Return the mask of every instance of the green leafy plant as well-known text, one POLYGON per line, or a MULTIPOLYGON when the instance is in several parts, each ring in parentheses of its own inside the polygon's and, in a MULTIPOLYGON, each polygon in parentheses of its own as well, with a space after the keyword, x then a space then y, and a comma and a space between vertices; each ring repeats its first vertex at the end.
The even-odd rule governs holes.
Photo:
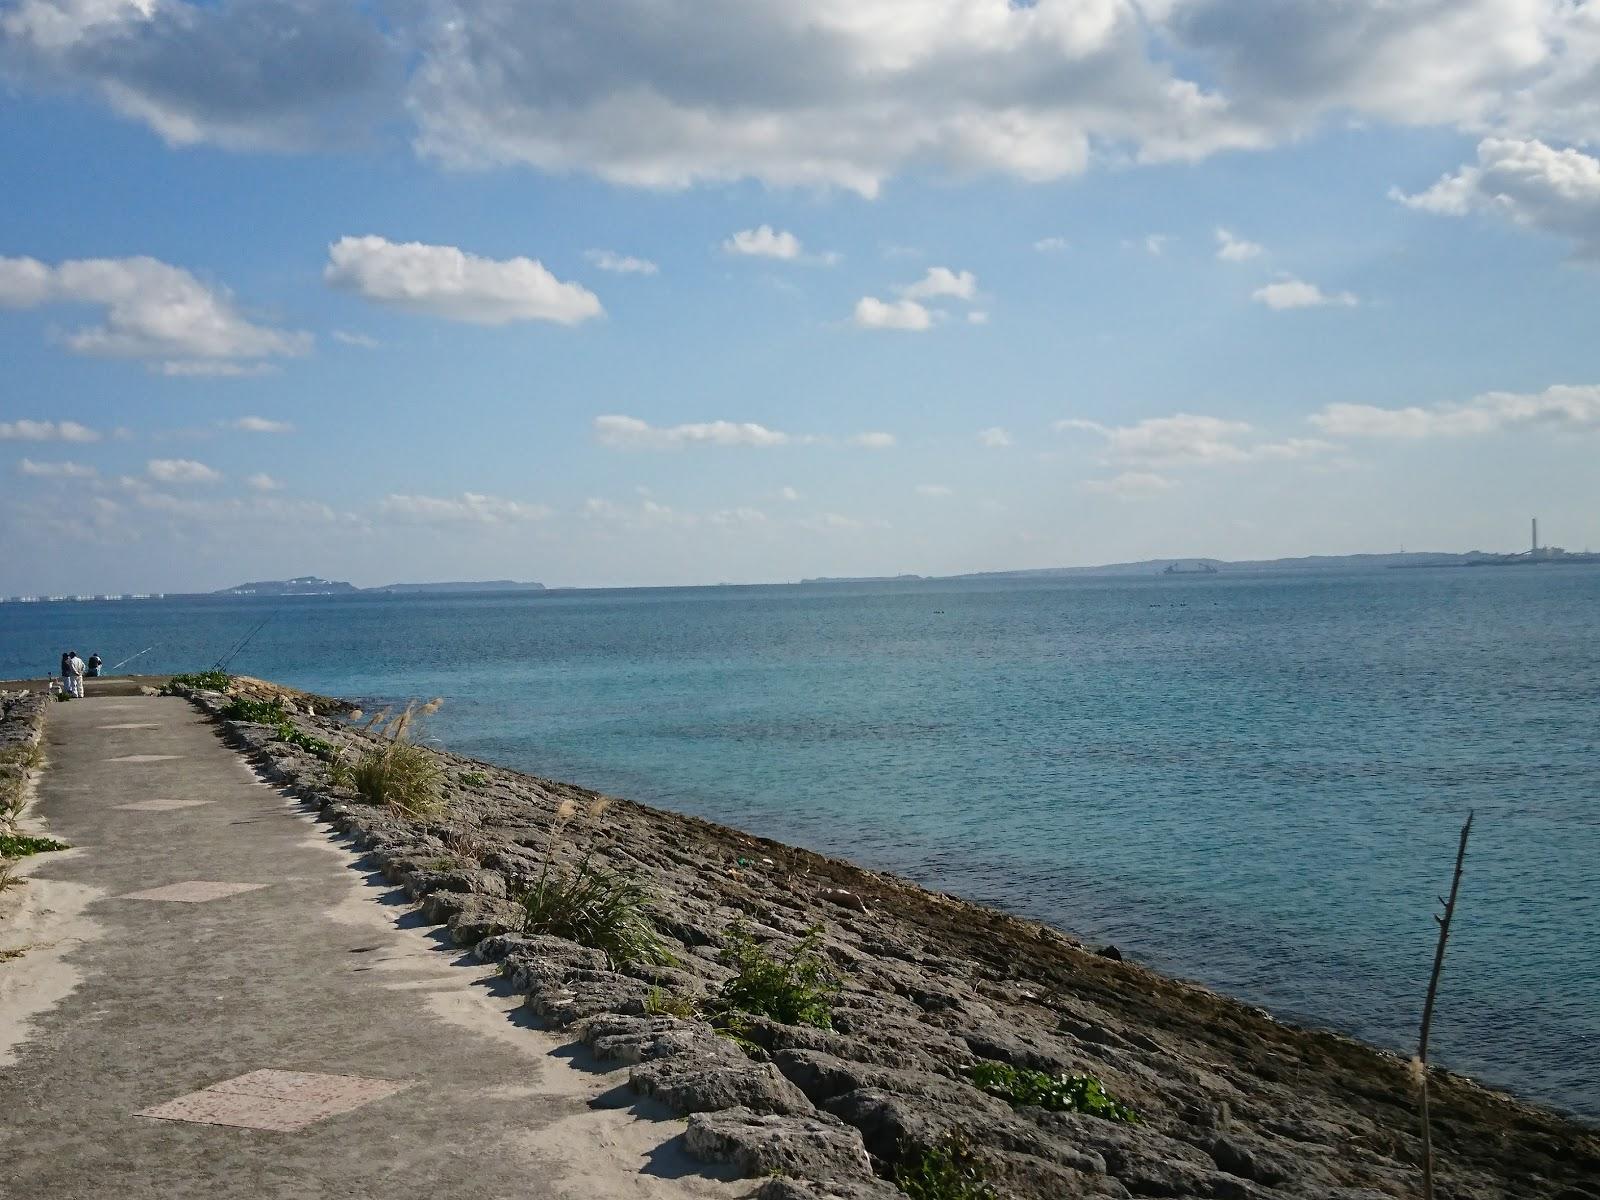
POLYGON ((232 697, 222 709, 220 714, 224 719, 270 725, 274 725, 286 719, 287 713, 280 697, 274 697, 269 700, 260 700, 240 695, 232 697))
POLYGON ((0 858, 16 859, 43 852, 64 850, 70 848, 67 844, 47 837, 5 832, 0 832, 0 858))
POLYGON ((162 689, 165 694, 173 694, 177 689, 184 688, 222 692, 227 690, 233 684, 233 677, 221 670, 214 669, 200 672, 174 675, 162 689))
POLYGON ((996 1200, 997 1193, 988 1180, 988 1168, 984 1161, 959 1135, 951 1134, 938 1145, 907 1154, 895 1169, 893 1180, 898 1189, 913 1200, 996 1200))
POLYGON ((561 937, 604 952, 613 967, 630 963, 669 964, 674 960, 644 908, 649 893, 630 876, 595 867, 587 857, 575 869, 553 868, 547 863, 534 883, 516 897, 523 910, 523 933, 561 937))
POLYGON ((464 771, 459 773, 458 780, 464 786, 478 788, 486 786, 488 782, 488 777, 477 771, 464 771))
POLYGON ((1032 1106, 1054 1111, 1078 1112, 1122 1123, 1137 1123, 1139 1118, 1135 1110, 1112 1097, 1096 1077, 1079 1074, 1052 1074, 993 1061, 983 1061, 971 1068, 968 1075, 977 1087, 1008 1102, 1015 1107, 1032 1106))
POLYGON ((771 1018, 786 1024, 832 1029, 831 1010, 842 985, 819 951, 823 932, 821 925, 813 928, 782 957, 775 956, 755 942, 741 922, 731 927, 719 959, 737 973, 724 983, 719 996, 723 1008, 771 1018))

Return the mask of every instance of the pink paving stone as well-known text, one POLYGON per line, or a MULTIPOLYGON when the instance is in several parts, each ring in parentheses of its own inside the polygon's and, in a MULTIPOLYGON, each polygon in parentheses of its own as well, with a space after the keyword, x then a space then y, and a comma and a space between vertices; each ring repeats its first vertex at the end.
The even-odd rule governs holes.
POLYGON ((198 880, 183 882, 124 895, 121 899, 149 900, 183 902, 204 902, 219 899, 268 886, 260 883, 236 883, 198 880))
POLYGON ((320 1120, 348 1112, 406 1088, 410 1083, 343 1075, 259 1070, 138 1112, 136 1116, 292 1133, 320 1120))
POLYGON ((157 799, 121 805, 115 807, 122 810, 156 812, 168 811, 209 804, 213 802, 204 800, 187 800, 175 799, 157 799))

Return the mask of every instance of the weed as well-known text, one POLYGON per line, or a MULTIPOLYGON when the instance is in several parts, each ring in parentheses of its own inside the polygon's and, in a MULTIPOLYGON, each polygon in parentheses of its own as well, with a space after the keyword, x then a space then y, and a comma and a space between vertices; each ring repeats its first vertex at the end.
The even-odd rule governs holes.
POLYGON ((450 872, 459 869, 462 865, 459 859, 449 855, 433 857, 423 861, 419 865, 425 870, 435 872, 450 872))
POLYGON ((287 714, 280 697, 274 697, 268 701, 241 696, 233 696, 222 709, 220 715, 226 720, 243 721, 268 725, 274 725, 286 719, 287 714))
POLYGON ((233 677, 220 670, 214 669, 200 672, 174 675, 162 689, 165 694, 173 694, 179 688, 224 692, 233 684, 233 677))
POLYGON ((914 1200, 996 1200, 997 1193, 988 1180, 988 1170, 984 1160, 973 1151, 959 1135, 951 1134, 940 1144, 906 1156, 895 1169, 894 1183, 901 1192, 914 1200))
POLYGON ((738 972, 724 984, 720 996, 724 1008, 772 1018, 786 1024, 832 1029, 831 1010, 841 985, 818 950, 824 929, 816 925, 781 960, 758 945, 741 923, 736 923, 729 931, 720 959, 738 972))
POLYGON ((1052 1111, 1069 1111, 1083 1113, 1122 1123, 1138 1123, 1136 1111, 1112 1097, 1097 1078, 1088 1075, 1068 1074, 1053 1075, 1000 1062, 984 1061, 972 1067, 968 1075, 977 1087, 1008 1102, 1015 1107, 1032 1106, 1052 1111))
POLYGON ((67 692, 55 692, 53 693, 55 702, 67 702, 75 698, 67 692))
POLYGON ((386 805, 403 815, 414 817, 430 815, 443 806, 439 788, 441 772, 436 759, 426 750, 396 738, 363 754, 348 770, 349 783, 361 797, 371 803, 386 805))
POLYGON ((458 780, 463 786, 478 788, 486 786, 489 782, 487 776, 479 772, 473 771, 464 771, 459 773, 458 780))
POLYGON ((645 1000, 646 1015, 664 1015, 686 1020, 694 1019, 699 1013, 699 1003, 694 997, 666 991, 659 987, 653 987, 645 1000))
POLYGON ((14 865, 0 860, 0 892, 15 888, 24 886, 26 879, 16 873, 14 865))
POLYGON ((0 858, 16 859, 43 852, 58 851, 70 848, 67 844, 42 836, 0 832, 0 858))
POLYGON ((643 906, 649 895, 632 877, 594 867, 586 857, 575 870, 554 869, 547 863, 532 886, 516 897, 524 912, 523 933, 559 936, 604 952, 613 967, 631 963, 668 964, 674 961, 643 906))
POLYGON ((38 767, 43 762, 43 752, 37 744, 11 746, 0 751, 0 765, 19 767, 26 770, 38 767))
POLYGON ((331 743, 305 733, 286 719, 276 725, 275 730, 279 740, 305 750, 324 762, 332 761, 335 752, 331 743))

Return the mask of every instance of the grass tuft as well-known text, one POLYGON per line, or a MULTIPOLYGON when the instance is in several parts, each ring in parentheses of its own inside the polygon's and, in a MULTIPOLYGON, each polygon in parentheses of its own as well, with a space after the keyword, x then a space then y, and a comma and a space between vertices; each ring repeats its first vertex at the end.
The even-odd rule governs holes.
POLYGON ((695 1019, 700 1013, 700 1004, 694 997, 667 991, 660 987, 653 987, 645 1000, 646 1015, 664 1015, 686 1020, 695 1019))
POLYGON ((1008 1102, 1014 1107, 1031 1106, 1053 1111, 1078 1112, 1122 1123, 1139 1123, 1136 1111, 1107 1093, 1101 1081, 1092 1076, 1077 1074, 1053 1075, 1000 1062, 984 1061, 972 1067, 968 1075, 977 1087, 1008 1102))
POLYGON ((738 973, 724 983, 719 997, 725 1009, 767 1017, 786 1024, 832 1029, 831 1010, 841 985, 819 950, 823 932, 821 925, 813 928, 780 959, 757 944, 740 922, 729 929, 720 959, 738 973))
POLYGON ((366 802, 387 806, 404 816, 421 817, 435 814, 444 806, 440 786, 442 773, 434 756, 427 750, 396 738, 362 754, 347 770, 348 783, 366 802))
POLYGON ((38 853, 70 849, 68 845, 54 839, 41 836, 4 832, 0 832, 0 858, 17 859, 38 853))
POLYGON ((675 961, 644 908, 649 893, 630 876, 595 867, 587 857, 574 869, 544 867, 536 881, 515 898, 524 911, 523 933, 559 936, 605 953, 613 968, 631 963, 668 964, 675 961))
POLYGON ((958 1135, 950 1134, 941 1144, 907 1155, 895 1169, 894 1184, 901 1192, 914 1200, 996 1200, 997 1193, 988 1180, 988 1169, 984 1160, 958 1135))

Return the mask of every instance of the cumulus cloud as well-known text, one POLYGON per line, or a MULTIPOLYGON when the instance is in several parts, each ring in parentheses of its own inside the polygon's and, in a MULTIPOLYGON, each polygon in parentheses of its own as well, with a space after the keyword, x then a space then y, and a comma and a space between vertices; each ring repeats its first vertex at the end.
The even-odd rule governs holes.
POLYGON ((1180 413, 1170 417, 1146 418, 1127 426, 1111 426, 1085 419, 1066 419, 1055 423, 1057 432, 1090 432, 1102 437, 1109 458, 1147 466, 1218 465, 1266 461, 1283 461, 1316 456, 1335 448, 1329 443, 1316 439, 1260 440, 1250 423, 1209 416, 1180 413))
POLYGON ((1453 217, 1479 212, 1506 220, 1518 226, 1569 239, 1581 257, 1600 258, 1600 160, 1575 149, 1556 149, 1538 140, 1482 139, 1477 148, 1477 162, 1446 175, 1425 191, 1411 196, 1394 189, 1390 195, 1410 208, 1453 217))
POLYGON ((491 525, 531 522, 545 519, 551 515, 551 510, 545 506, 504 499, 471 492, 465 492, 456 497, 436 497, 414 494, 389 494, 378 506, 381 515, 410 522, 451 524, 462 523, 491 525))
POLYGON ((310 334, 279 331, 252 322, 239 313, 226 292, 206 286, 187 271, 149 257, 68 260, 54 266, 26 257, 0 259, 0 308, 26 309, 50 305, 88 305, 103 308, 103 324, 82 328, 67 335, 65 344, 76 353, 98 356, 166 360, 159 369, 169 370, 244 367, 240 362, 304 354, 312 347, 310 334))
POLYGON ((856 447, 877 450, 893 448, 897 444, 897 440, 894 435, 886 432, 864 432, 851 436, 848 440, 849 444, 856 447))
POLYGON ((97 471, 91 466, 68 461, 41 462, 25 458, 18 462, 18 471, 25 476, 36 477, 86 479, 96 477, 97 471))
POLYGON ((594 426, 596 435, 601 444, 614 449, 673 449, 699 445, 720 446, 769 447, 787 444, 793 440, 792 435, 749 422, 733 422, 722 420, 665 427, 653 426, 641 419, 623 415, 603 415, 595 419, 594 426))
POLYGON ((223 478, 222 474, 210 466, 194 460, 182 459, 152 459, 147 462, 147 472, 151 478, 164 483, 196 483, 207 484, 219 482, 223 478))
POLYGON ((397 46, 362 6, 322 4, 312 0, 226 0, 208 5, 175 0, 19 0, 0 13, 0 67, 41 87, 88 91, 123 116, 147 125, 171 145, 213 144, 231 148, 287 150, 350 142, 398 102, 403 79, 397 46))
POLYGON ((923 305, 913 300, 884 301, 872 296, 865 296, 858 301, 853 314, 854 324, 859 328, 873 330, 887 330, 907 332, 921 332, 931 328, 933 321, 932 313, 923 305))
POLYGON ((1322 431, 1332 436, 1402 439, 1472 436, 1510 430, 1535 428, 1568 433, 1600 431, 1600 385, 1556 385, 1536 393, 1488 392, 1463 403, 1387 408, 1361 404, 1331 404, 1309 418, 1322 431))
POLYGON ((1081 491, 1092 494, 1106 494, 1122 500, 1132 500, 1149 499, 1171 490, 1177 486, 1176 482, 1158 474, 1147 472, 1124 472, 1108 479, 1083 481, 1078 486, 1081 491))
POLYGON ((1350 292, 1325 293, 1316 284, 1290 278, 1266 285, 1252 292, 1252 299, 1274 310, 1283 310, 1330 306, 1353 307, 1359 303, 1358 298, 1350 292))
POLYGON ((799 239, 791 232, 774 230, 772 226, 764 224, 756 228, 738 231, 723 242, 723 249, 726 253, 743 256, 769 258, 783 260, 794 260, 801 257, 803 248, 799 239))
POLYGON ((467 253, 454 246, 391 242, 381 236, 345 237, 330 246, 324 277, 329 284, 379 304, 459 321, 496 326, 518 321, 548 321, 571 325, 602 315, 601 301, 582 285, 560 281, 538 261, 524 257, 496 260, 467 253))
POLYGON ((279 490, 284 486, 268 473, 256 473, 247 477, 245 481, 248 487, 254 490, 263 492, 279 490))
POLYGON ((47 441, 57 440, 78 443, 86 443, 100 441, 102 434, 74 421, 43 421, 22 419, 10 422, 0 422, 0 440, 47 441))
POLYGON ((908 299, 915 300, 934 298, 951 298, 970 300, 976 295, 976 278, 969 270, 956 272, 944 267, 935 266, 929 268, 922 279, 899 289, 901 295, 908 299))
POLYGON ((1244 261, 1260 256, 1265 250, 1260 244, 1239 238, 1227 229, 1219 227, 1215 231, 1217 246, 1216 257, 1226 261, 1244 261))
POLYGON ((613 273, 654 275, 658 273, 658 265, 651 260, 625 255, 607 249, 592 249, 585 252, 585 258, 599 269, 613 273))
POLYGON ((284 434, 293 432, 295 427, 291 423, 257 416, 243 416, 227 423, 228 428, 243 432, 269 434, 284 434))
POLYGON ((980 431, 977 436, 981 445, 988 448, 1007 448, 1013 446, 1013 438, 1007 430, 1001 427, 991 427, 980 431))

